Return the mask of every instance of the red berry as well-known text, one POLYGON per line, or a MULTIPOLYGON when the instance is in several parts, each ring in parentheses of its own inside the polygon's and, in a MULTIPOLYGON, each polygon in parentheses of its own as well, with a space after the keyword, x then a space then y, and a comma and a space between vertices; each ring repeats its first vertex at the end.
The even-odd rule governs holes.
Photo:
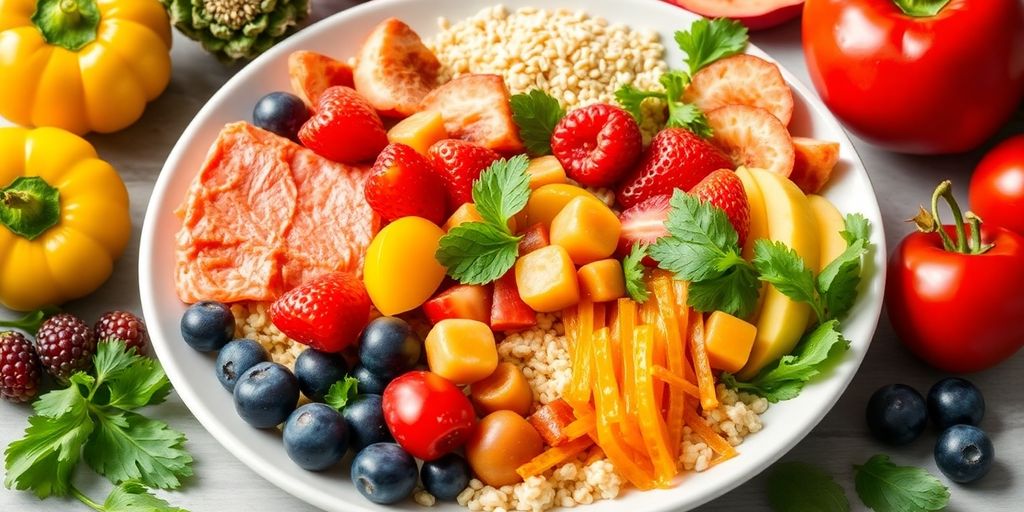
MULTIPOLYGON (((657 195, 649 198, 623 211, 619 216, 621 227, 619 244, 617 251, 620 256, 626 256, 632 248, 634 244, 638 243, 650 245, 655 243, 658 239, 669 234, 665 224, 670 210, 670 195, 657 195)), ((656 262, 648 256, 644 260, 645 264, 655 266, 656 262)))
POLYGON ((94 326, 94 337, 99 341, 118 340, 124 342, 127 348, 134 348, 137 354, 145 354, 149 338, 145 324, 135 315, 126 311, 112 311, 101 316, 94 326))
POLYGON ((636 164, 642 150, 642 136, 638 125, 629 113, 620 108, 605 104, 595 104, 572 110, 556 125, 551 138, 552 151, 564 168, 568 176, 586 186, 601 187, 612 185, 636 164))
POLYGON ((454 139, 446 139, 437 142, 428 149, 428 157, 435 170, 443 182, 447 191, 449 200, 449 206, 454 209, 465 203, 473 202, 472 195, 472 184, 479 178, 480 173, 501 157, 492 150, 470 142, 454 139))
POLYGON ((443 222, 446 211, 444 187, 426 158, 407 145, 395 143, 387 146, 378 157, 365 184, 364 194, 367 202, 375 212, 388 221, 407 216, 417 216, 425 218, 439 225, 443 222))
POLYGON ((743 184, 739 177, 731 170, 722 169, 711 173, 690 190, 690 194, 723 210, 726 214, 739 236, 739 245, 742 247, 747 237, 750 227, 750 207, 743 184))
POLYGON ((96 342, 92 331, 84 321, 68 313, 61 313, 46 320, 40 327, 36 335, 36 343, 39 357, 43 367, 53 376, 63 382, 76 372, 91 369, 93 362, 92 358, 96 348, 96 342))
POLYGON ((299 139, 305 146, 321 156, 342 163, 353 163, 373 159, 387 144, 387 135, 382 121, 374 108, 352 88, 341 86, 335 86, 329 88, 321 95, 314 115, 303 125, 298 134, 299 139))
POLYGON ((33 345, 22 334, 12 331, 0 332, 0 397, 11 402, 28 402, 37 396, 41 375, 40 363, 33 345))
POLYGON ((617 194, 618 201, 624 208, 628 208, 650 197, 658 195, 671 195, 675 188, 688 191, 707 175, 718 169, 734 169, 734 163, 712 144, 687 130, 679 128, 666 128, 655 136, 639 165, 622 183, 617 194))
POLYGON ((324 352, 339 352, 356 343, 360 332, 368 323, 370 311, 370 299, 361 279, 351 272, 333 272, 319 277, 285 293, 271 305, 269 312, 273 324, 283 333, 294 340, 324 352))

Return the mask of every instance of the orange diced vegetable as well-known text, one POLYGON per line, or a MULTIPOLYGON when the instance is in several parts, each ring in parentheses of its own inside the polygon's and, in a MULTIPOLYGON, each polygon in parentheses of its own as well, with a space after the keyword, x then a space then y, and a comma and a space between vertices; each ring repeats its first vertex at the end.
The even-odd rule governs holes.
POLYGON ((590 300, 585 300, 580 303, 578 308, 577 333, 576 340, 573 346, 572 369, 572 376, 569 383, 563 393, 563 399, 575 408, 589 407, 591 384, 591 345, 594 320, 594 305, 590 300))
MULTIPOLYGON (((533 404, 533 392, 528 381, 519 366, 506 361, 499 363, 494 371, 488 376, 470 385, 470 397, 479 412, 483 415, 500 410, 509 410, 525 417, 528 413, 533 404)), ((571 409, 566 405, 569 410, 568 414, 571 420, 571 409)))
POLYGON ((705 343, 710 367, 733 373, 740 371, 745 365, 751 352, 757 332, 756 326, 732 315, 719 311, 715 311, 709 317, 706 324, 705 343))
POLYGON ((537 312, 554 312, 578 303, 580 298, 579 290, 575 267, 566 250, 558 245, 550 245, 520 257, 515 266, 516 283, 522 300, 537 312))
POLYGON ((448 138, 441 113, 437 111, 425 110, 411 115, 393 126, 387 133, 389 143, 401 143, 409 146, 425 157, 430 146, 439 141, 448 138))
POLYGON ((563 399, 558 399, 542 406, 527 418, 530 423, 539 433, 548 446, 559 446, 569 441, 566 429, 576 421, 572 407, 563 399))
POLYGON ((655 390, 654 383, 650 370, 654 365, 653 354, 655 342, 653 328, 645 325, 636 328, 634 336, 634 355, 633 360, 638 398, 638 416, 640 428, 651 460, 654 466, 659 485, 666 486, 670 484, 677 471, 676 463, 667 444, 668 438, 667 429, 662 415, 655 402, 655 390))
POLYGON ((697 382, 701 397, 701 405, 704 410, 709 410, 719 407, 715 387, 714 377, 712 373, 705 347, 703 314, 695 310, 691 316, 689 337, 694 369, 697 376, 697 382))
POLYGON ((609 258, 596 261, 583 265, 577 272, 580 283, 582 294, 589 297, 596 302, 607 302, 623 297, 626 293, 624 276, 621 264, 618 260, 609 258))
POLYGON ((595 443, 588 437, 582 437, 569 442, 561 446, 555 446, 550 448, 515 470, 524 480, 533 476, 539 475, 561 464, 574 458, 579 454, 591 447, 595 443))
POLYGON ((703 439, 712 450, 726 458, 732 457, 737 454, 735 448, 713 430, 706 422, 692 407, 685 410, 685 422, 695 433, 703 439))
POLYGON ((584 265, 611 256, 618 245, 621 223, 615 213, 606 205, 594 197, 581 196, 570 200, 552 220, 550 227, 550 243, 563 246, 575 264, 584 265))
POLYGON ((550 184, 539 187, 532 192, 524 209, 520 214, 524 215, 530 225, 541 223, 549 227, 555 217, 571 200, 581 196, 597 199, 592 193, 576 185, 564 184, 550 184))
POLYGON ((600 393, 602 399, 603 409, 600 413, 605 416, 612 422, 620 422, 622 417, 622 407, 618 384, 615 379, 610 350, 610 330, 606 327, 594 332, 592 353, 594 360, 596 377, 594 381, 594 392, 595 400, 600 393))
POLYGON ((430 370, 456 384, 469 384, 485 378, 492 374, 498 365, 498 357, 493 333, 487 324, 475 320, 463 319, 445 319, 433 326, 425 340, 425 349, 430 370))
POLYGON ((535 190, 545 185, 554 184, 563 184, 567 182, 566 174, 561 164, 555 156, 551 155, 541 157, 532 159, 530 162, 526 171, 530 178, 529 185, 531 190, 535 190))
MULTIPOLYGON (((446 232, 450 231, 453 228, 461 224, 471 222, 482 222, 483 220, 474 203, 464 203, 456 209, 441 228, 446 232)), ((510 231, 515 232, 517 228, 516 220, 514 217, 509 219, 508 224, 510 231)))
POLYGON ((652 370, 652 374, 654 378, 660 380, 671 387, 677 388, 681 390, 686 394, 696 399, 700 398, 699 390, 697 386, 693 384, 662 366, 655 365, 652 370))

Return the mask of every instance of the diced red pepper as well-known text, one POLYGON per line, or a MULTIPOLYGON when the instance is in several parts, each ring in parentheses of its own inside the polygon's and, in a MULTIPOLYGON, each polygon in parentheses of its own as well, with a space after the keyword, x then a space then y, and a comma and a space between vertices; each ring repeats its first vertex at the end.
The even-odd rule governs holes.
POLYGON ((516 282, 515 271, 509 271, 502 277, 494 282, 490 314, 490 326, 492 330, 501 332, 525 329, 537 325, 536 312, 525 303, 520 296, 516 282))

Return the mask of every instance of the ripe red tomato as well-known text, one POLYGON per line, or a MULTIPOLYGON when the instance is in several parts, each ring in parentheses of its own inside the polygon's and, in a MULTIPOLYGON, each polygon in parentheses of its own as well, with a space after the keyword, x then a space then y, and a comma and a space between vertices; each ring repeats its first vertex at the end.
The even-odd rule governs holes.
POLYGON ((460 447, 466 442, 476 425, 476 416, 470 401, 457 386, 442 377, 428 371, 411 371, 393 380, 386 388, 383 395, 383 408, 386 424, 399 445, 415 457, 428 461, 435 459, 460 447))
POLYGON ((975 170, 970 183, 970 203, 973 211, 990 225, 998 225, 1024 236, 1024 135, 1018 135, 1004 141, 987 153, 975 170))

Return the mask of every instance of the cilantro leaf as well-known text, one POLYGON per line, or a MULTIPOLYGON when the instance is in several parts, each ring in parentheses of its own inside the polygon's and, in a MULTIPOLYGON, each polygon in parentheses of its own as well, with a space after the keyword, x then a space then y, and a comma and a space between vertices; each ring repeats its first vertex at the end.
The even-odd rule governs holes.
POLYGON ((158 361, 147 357, 135 356, 136 359, 113 380, 107 383, 110 393, 109 406, 124 410, 132 410, 149 405, 154 405, 164 402, 171 389, 171 385, 164 371, 158 361))
POLYGON ((791 248, 780 242, 761 239, 755 242, 753 264, 760 274, 759 279, 773 285, 779 292, 796 301, 808 303, 814 311, 819 322, 825 320, 825 312, 818 295, 813 274, 811 270, 807 268, 802 258, 791 248))
POLYGON ((171 506, 168 502, 149 493, 147 488, 140 482, 135 480, 130 480, 122 483, 113 489, 101 507, 108 512, 189 512, 185 509, 171 506))
POLYGON ((863 240, 866 244, 869 238, 871 229, 870 222, 862 214, 856 213, 854 214, 848 214, 845 218, 845 229, 839 233, 849 246, 857 240, 863 240))
POLYGON ((727 250, 738 248, 738 235, 724 211, 676 188, 670 201, 670 211, 665 225, 671 236, 681 241, 692 244, 701 245, 716 249, 721 254, 725 254, 727 250))
POLYGON ((129 412, 98 414, 96 427, 85 446, 83 453, 85 461, 96 471, 116 483, 132 480, 138 480, 152 488, 170 489, 180 487, 181 479, 192 475, 191 464, 193 460, 183 447, 185 440, 184 434, 171 429, 166 423, 129 412))
POLYGON ((5 327, 18 329, 32 335, 36 333, 43 322, 48 318, 60 312, 60 308, 53 306, 46 306, 41 309, 30 312, 19 318, 14 320, 0 320, 0 327, 5 327))
POLYGON ((114 379, 123 371, 132 365, 137 359, 143 357, 136 355, 134 349, 127 350, 124 342, 119 340, 103 341, 97 344, 97 350, 94 356, 95 373, 97 382, 105 382, 114 379))
POLYGON ((513 120, 518 127, 520 136, 529 153, 539 156, 551 153, 551 135, 555 127, 565 114, 557 99, 538 89, 534 89, 526 93, 513 95, 510 100, 513 120))
POLYGON ((10 443, 5 451, 5 463, 6 473, 4 484, 8 489, 31 490, 41 499, 51 495, 62 496, 67 495, 70 489, 70 476, 81 455, 82 447, 93 430, 93 424, 88 413, 88 401, 76 390, 73 394, 69 392, 58 398, 49 399, 43 409, 52 412, 63 409, 62 413, 57 417, 34 415, 29 418, 29 425, 23 438, 10 443))
POLYGON ((670 127, 678 127, 687 129, 701 137, 705 138, 709 138, 713 135, 713 131, 703 111, 695 105, 676 101, 669 101, 669 116, 665 126, 670 127))
POLYGON ((944 509, 948 503, 950 495, 949 490, 936 478, 924 469, 906 466, 898 466, 892 463, 887 455, 879 454, 870 458, 864 465, 855 466, 855 489, 862 502, 868 507, 877 512, 928 512, 944 509))
POLYGON ((529 162, 525 155, 518 155, 508 160, 503 159, 495 162, 480 174, 479 178, 474 182, 472 189, 472 195, 477 210, 482 218, 488 223, 503 230, 508 233, 507 221, 525 207, 530 194, 529 181, 529 176, 526 172, 529 162))
POLYGON ((689 289, 688 304, 700 312, 722 311, 741 318, 746 318, 752 313, 757 301, 760 289, 757 285, 756 271, 747 264, 734 266, 727 272, 715 279, 691 283, 689 289))
POLYGON ((358 379, 347 375, 345 378, 333 384, 326 395, 324 400, 326 404, 340 411, 353 399, 358 395, 358 379))
POLYGON ((849 512, 850 504, 843 489, 829 474, 817 467, 799 462, 777 463, 770 472, 767 481, 767 493, 772 509, 778 512, 849 512))
POLYGON ((846 216, 846 229, 840 233, 848 244, 847 249, 826 266, 818 276, 817 285, 828 318, 841 318, 851 309, 855 301, 863 267, 863 258, 870 250, 870 223, 860 213, 846 216))
POLYGON ((687 31, 676 31, 675 40, 680 48, 687 56, 687 63, 691 76, 707 65, 719 59, 739 53, 743 51, 748 41, 747 28, 737 21, 723 18, 718 18, 713 20, 701 19, 694 22, 687 31))
POLYGON ((643 303, 647 301, 649 297, 649 293, 644 278, 645 267, 642 262, 646 256, 648 245, 638 243, 633 245, 628 255, 623 258, 622 265, 627 292, 632 299, 639 303, 643 303))
POLYGON ((643 119, 642 103, 649 98, 666 99, 666 93, 657 91, 644 91, 636 88, 629 84, 626 84, 615 91, 614 95, 617 102, 622 108, 631 114, 638 123, 642 123, 643 119))
MULTIPOLYGON (((66 388, 53 390, 39 397, 32 405, 37 415, 57 419, 76 408, 81 406, 85 399, 78 386, 72 380, 72 385, 66 388)), ((78 375, 76 373, 73 378, 78 375)))
POLYGON ((514 264, 518 256, 518 243, 521 237, 510 235, 507 231, 488 223, 480 222, 468 222, 455 227, 446 235, 441 238, 435 257, 448 270, 448 275, 464 284, 484 284, 494 281, 506 273, 514 264))

